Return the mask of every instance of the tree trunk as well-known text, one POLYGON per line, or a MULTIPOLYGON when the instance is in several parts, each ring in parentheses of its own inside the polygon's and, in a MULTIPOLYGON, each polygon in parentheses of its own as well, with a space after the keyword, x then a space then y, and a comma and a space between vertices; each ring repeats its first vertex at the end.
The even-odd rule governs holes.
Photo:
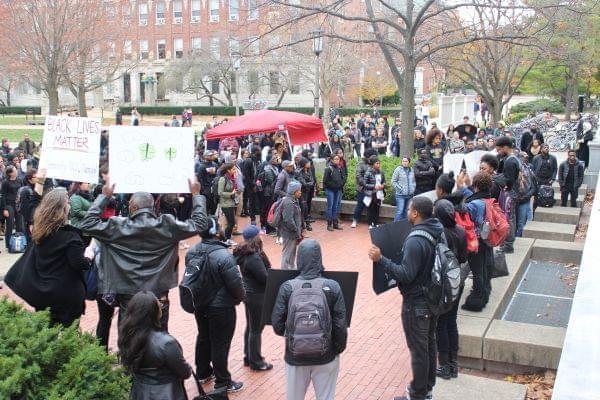
POLYGON ((402 95, 401 126, 402 131, 400 149, 401 154, 413 154, 414 150, 414 118, 415 114, 414 107, 415 103, 414 96, 414 91, 415 67, 411 61, 405 64, 405 67, 402 87, 400 89, 402 95))
POLYGON ((491 123, 495 124, 496 125, 501 119, 502 121, 502 97, 498 98, 500 99, 495 98, 490 100, 489 99, 487 100, 488 110, 490 114, 491 119, 491 123))
POLYGON ((322 103, 322 119, 324 126, 328 126, 329 122, 331 122, 329 119, 330 97, 329 99, 330 90, 328 93, 324 93, 321 89, 322 103))
POLYGON ((281 90, 281 91, 276 104, 276 107, 279 107, 284 99, 287 92, 287 90, 281 90))
POLYGON ((6 95, 6 106, 9 107, 11 106, 11 92, 10 88, 5 91, 6 95))
POLYGON ((55 85, 50 85, 45 88, 48 98, 48 108, 49 106, 48 113, 50 115, 57 115, 57 113, 59 105, 59 98, 58 89, 55 85))
POLYGON ((577 67, 574 65, 569 65, 568 69, 566 82, 567 86, 566 90, 565 109, 565 120, 570 122, 571 118, 571 113, 575 111, 576 98, 577 94, 578 87, 577 72, 577 67))
POLYGON ((87 117, 86 93, 84 86, 79 86, 77 89, 77 95, 78 107, 79 115, 82 117, 87 117))

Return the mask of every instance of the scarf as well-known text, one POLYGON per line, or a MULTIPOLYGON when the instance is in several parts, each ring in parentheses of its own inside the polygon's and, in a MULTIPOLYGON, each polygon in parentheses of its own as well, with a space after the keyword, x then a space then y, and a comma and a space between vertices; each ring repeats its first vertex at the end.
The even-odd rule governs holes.
POLYGON ((225 178, 229 180, 229 181, 232 185, 233 186, 233 190, 237 190, 237 183, 234 177, 231 173, 228 172, 224 174, 225 178))

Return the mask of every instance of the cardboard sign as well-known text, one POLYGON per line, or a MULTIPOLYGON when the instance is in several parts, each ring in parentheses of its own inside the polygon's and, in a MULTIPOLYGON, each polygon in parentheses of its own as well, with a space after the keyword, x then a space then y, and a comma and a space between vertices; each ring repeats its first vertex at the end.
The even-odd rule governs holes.
MULTIPOLYGON (((380 248, 382 255, 396 263, 400 263, 402 259, 402 247, 412 228, 412 227, 406 218, 397 222, 389 223, 370 230, 371 239, 373 244, 380 248)), ((372 286, 375 293, 380 294, 392 288, 397 287, 397 281, 390 275, 384 272, 383 268, 376 263, 373 263, 373 271, 372 286)))
MULTIPOLYGON (((270 269, 268 275, 263 306, 262 321, 265 325, 271 325, 271 316, 280 286, 287 281, 295 278, 301 273, 297 270, 288 270, 270 269)), ((356 293, 358 276, 358 272, 323 271, 323 277, 338 282, 342 291, 343 296, 346 309, 346 318, 348 327, 350 326, 353 310, 356 293)))
POLYGON ((42 148, 39 169, 46 169, 46 177, 51 178, 62 179, 76 182, 97 183, 99 176, 99 164, 101 129, 101 120, 97 118, 65 117, 58 116, 47 116, 43 135, 42 148))
POLYGON ((140 191, 159 194, 164 193, 189 193, 188 179, 194 178, 194 128, 149 127, 131 126, 110 126, 109 131, 109 166, 111 183, 115 184, 115 192, 120 193, 134 193, 140 191))

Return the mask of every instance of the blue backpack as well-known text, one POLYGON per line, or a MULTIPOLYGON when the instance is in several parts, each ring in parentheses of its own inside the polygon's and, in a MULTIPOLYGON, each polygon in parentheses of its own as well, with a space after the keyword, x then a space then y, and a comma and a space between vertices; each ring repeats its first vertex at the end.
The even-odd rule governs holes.
POLYGON ((8 249, 9 253, 24 253, 27 246, 27 240, 24 234, 19 232, 16 232, 10 237, 8 249))

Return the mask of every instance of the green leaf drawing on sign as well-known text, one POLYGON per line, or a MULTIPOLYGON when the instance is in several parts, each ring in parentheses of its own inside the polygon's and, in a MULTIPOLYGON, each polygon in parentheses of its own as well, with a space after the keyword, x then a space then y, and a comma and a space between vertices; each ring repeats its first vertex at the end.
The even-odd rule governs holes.
POLYGON ((172 161, 176 158, 177 154, 177 149, 174 147, 170 147, 166 149, 165 150, 165 157, 168 161, 172 161))
POLYGON ((140 158, 141 156, 142 161, 146 161, 150 160, 154 158, 156 153, 156 150, 154 146, 148 143, 143 143, 139 145, 140 158))

